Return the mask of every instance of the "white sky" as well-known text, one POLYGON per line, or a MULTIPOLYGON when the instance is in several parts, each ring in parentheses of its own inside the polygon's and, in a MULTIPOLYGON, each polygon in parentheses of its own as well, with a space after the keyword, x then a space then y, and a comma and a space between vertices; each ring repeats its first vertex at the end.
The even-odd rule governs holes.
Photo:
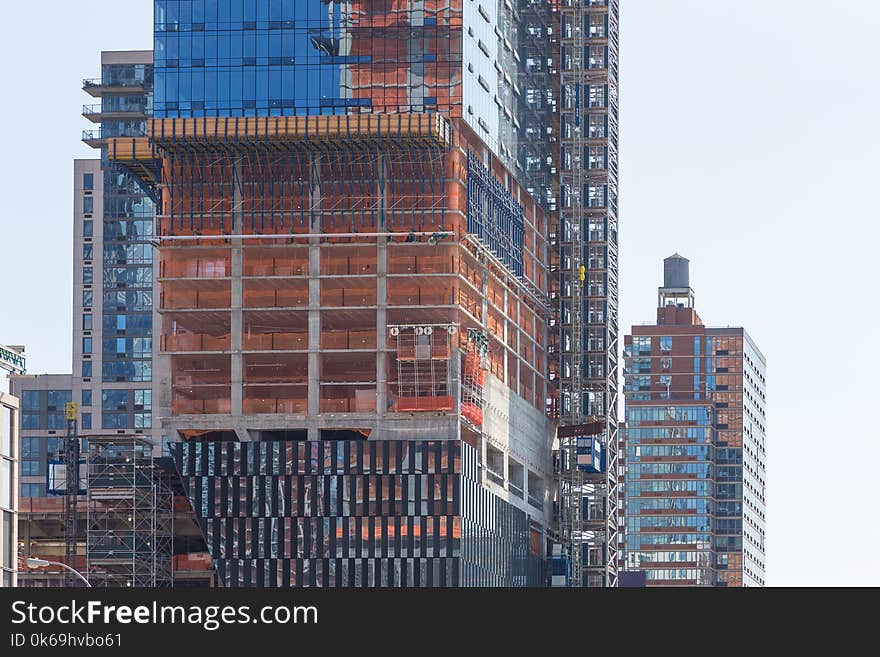
MULTIPOLYGON (((873 197, 880 140, 877 79, 879 8, 874 2, 827 3, 816 0, 621 0, 621 336, 635 323, 653 320, 663 258, 676 251, 689 258, 698 311, 708 325, 744 325, 768 359, 768 581, 770 585, 880 585, 880 558, 873 546, 880 541, 875 479, 880 457, 880 431, 876 422, 859 420, 875 403, 868 366, 855 363, 880 326, 875 250, 880 240, 880 215, 873 197)), ((81 78, 100 76, 100 50, 151 48, 151 0, 55 0, 49 3, 13 3, 0 31, 0 60, 6 93, 0 107, 4 152, 0 167, 0 344, 26 343, 30 373, 70 372, 72 159, 95 155, 79 141, 80 131, 94 127, 79 115, 81 105, 96 102, 81 91, 81 78)))

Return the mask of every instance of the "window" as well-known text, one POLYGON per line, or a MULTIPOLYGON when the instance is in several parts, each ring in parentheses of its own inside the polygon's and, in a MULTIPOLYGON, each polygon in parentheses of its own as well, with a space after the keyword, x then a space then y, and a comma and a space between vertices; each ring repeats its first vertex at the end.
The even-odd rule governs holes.
POLYGON ((22 401, 22 410, 27 411, 40 411, 40 392, 35 390, 27 390, 22 393, 21 399, 22 401))
POLYGON ((135 409, 139 410, 142 409, 149 410, 151 409, 152 391, 151 389, 136 389, 134 392, 134 401, 135 409))
POLYGON ((83 258, 86 262, 92 260, 93 256, 93 244, 89 243, 85 243, 87 244, 83 244, 83 258))
POLYGON ((83 233, 84 237, 89 238, 93 237, 93 221, 89 220, 83 221, 83 233))
POLYGON ((39 458, 41 453, 41 439, 37 437, 21 437, 21 459, 28 459, 39 458))
POLYGON ((93 267, 83 267, 83 283, 90 286, 93 282, 93 267))
POLYGON ((83 317, 83 327, 82 325, 83 330, 89 331, 92 330, 93 324, 93 318, 92 314, 84 314, 83 317))
POLYGON ((49 411, 64 411, 66 404, 72 401, 72 392, 69 390, 49 390, 47 393, 47 405, 49 411))
POLYGON ((40 497, 40 484, 32 483, 22 483, 20 487, 20 497, 24 498, 27 497, 40 497))
POLYGON ((82 400, 81 402, 83 406, 92 406, 92 389, 82 389, 82 400))
POLYGON ((90 308, 93 304, 93 291, 89 290, 83 291, 83 308, 90 308))
POLYGON ((102 415, 102 429, 126 429, 126 419, 127 417, 125 413, 110 413, 104 412, 102 415))
POLYGON ((41 469, 41 460, 22 460, 20 463, 22 476, 38 476, 42 474, 41 469))
POLYGON ((47 441, 47 452, 49 460, 62 458, 64 450, 64 442, 62 438, 54 437, 49 437, 47 441))
POLYGON ((92 413, 81 413, 81 429, 92 429, 92 413))
POLYGON ((82 376, 85 378, 90 378, 92 375, 92 360, 82 360, 82 376))
POLYGON ((83 212, 88 215, 93 213, 93 209, 94 199, 92 196, 85 196, 83 199, 83 212))
POLYGON ((12 461, 4 459, 0 459, 0 507, 12 508, 12 461))
POLYGON ((660 359, 661 369, 666 370, 670 370, 672 366, 672 358, 666 357, 660 359))
POLYGON ((660 347, 662 351, 672 351, 672 336, 660 336, 660 347))
POLYGON ((86 191, 92 191, 94 188, 94 174, 90 173, 84 173, 83 176, 83 189, 86 191))
POLYGON ((127 406, 127 390, 104 390, 102 393, 102 405, 105 410, 126 410, 127 406))
POLYGON ((15 457, 12 453, 11 428, 12 417, 11 412, 6 406, 0 405, 0 456, 5 455, 11 457, 15 457))
POLYGON ((646 354, 651 354, 651 338, 648 336, 635 336, 633 339, 633 355, 646 354))
POLYGON ((0 554, 2 558, 0 566, 8 570, 2 573, 3 577, 2 586, 7 589, 12 585, 10 572, 15 566, 13 560, 17 553, 14 541, 14 515, 10 512, 2 512, 2 527, 0 527, 0 536, 3 542, 0 546, 0 554))
POLYGON ((82 340, 83 348, 83 354, 92 354, 92 337, 84 337, 82 340))

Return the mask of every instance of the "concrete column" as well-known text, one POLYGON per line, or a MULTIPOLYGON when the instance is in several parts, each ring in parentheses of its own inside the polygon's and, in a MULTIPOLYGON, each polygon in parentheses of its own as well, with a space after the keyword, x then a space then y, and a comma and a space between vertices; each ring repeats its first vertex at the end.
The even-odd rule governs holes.
MULTIPOLYGON (((507 348, 509 337, 509 328, 507 319, 505 319, 503 326, 503 340, 505 347, 502 351, 504 355, 503 369, 504 375, 504 382, 507 386, 508 377, 509 373, 508 368, 508 360, 506 348, 507 348)), ((502 306, 503 312, 505 316, 510 316, 508 302, 508 291, 506 287, 503 289, 502 306)))
POLYGON ((488 298, 488 287, 489 273, 487 261, 484 257, 481 261, 482 266, 481 271, 481 280, 482 314, 481 325, 487 336, 491 335, 488 328, 488 313, 489 309, 488 298))
MULTIPOLYGON (((309 336, 308 349, 308 405, 307 412, 309 419, 308 439, 313 440, 319 439, 319 432, 312 421, 320 412, 320 348, 321 328, 320 305, 320 267, 321 241, 320 237, 311 237, 309 243, 309 294, 308 327, 309 336)), ((310 209, 311 233, 320 234, 322 229, 322 218, 321 213, 322 199, 320 169, 320 155, 314 155, 310 170, 310 209)))
MULTIPOLYGON (((524 339, 522 333, 518 332, 516 344, 517 351, 516 368, 517 366, 516 376, 517 380, 516 387, 517 392, 522 396, 521 381, 521 377, 522 359, 520 347, 524 339)), ((507 313, 515 319, 516 325, 518 331, 521 324, 521 316, 520 312, 521 306, 519 302, 519 297, 517 294, 516 301, 516 312, 511 315, 507 313)))
MULTIPOLYGON (((378 417, 384 417, 386 413, 388 404, 387 386, 388 376, 387 368, 388 356, 386 349, 388 335, 387 320, 387 267, 388 245, 387 239, 381 236, 377 240, 377 293, 376 332, 377 344, 376 367, 376 408, 378 417)), ((386 168, 385 155, 379 152, 378 159, 377 198, 378 202, 378 219, 379 233, 385 225, 387 202, 387 193, 385 181, 387 173, 386 168)))
MULTIPOLYGON (((537 371, 533 371, 532 374, 532 387, 539 402, 539 408, 544 408, 546 403, 546 396, 543 391, 543 385, 539 391, 539 377, 537 371)), ((538 337, 538 326, 537 317, 533 312, 532 317, 532 326, 531 335, 538 337)), ((537 347, 532 346, 533 352, 532 365, 535 366, 537 359, 537 347)), ((533 368, 537 370, 537 366, 533 368)), ((544 369, 546 370, 546 365, 544 369)))
MULTIPOLYGON (((231 238, 231 245, 231 408, 231 414, 235 417, 242 417, 243 385, 243 365, 242 344, 243 322, 243 285, 242 281, 243 265, 243 242, 241 238, 231 238)), ((242 180, 242 161, 239 157, 234 164, 232 227, 232 235, 242 235, 244 230, 242 210, 243 199, 242 180)))

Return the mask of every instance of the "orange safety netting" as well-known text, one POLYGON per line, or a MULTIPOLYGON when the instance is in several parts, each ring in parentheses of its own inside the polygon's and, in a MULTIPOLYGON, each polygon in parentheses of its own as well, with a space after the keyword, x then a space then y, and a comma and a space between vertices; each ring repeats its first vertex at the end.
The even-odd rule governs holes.
POLYGON ((450 411, 454 409, 454 401, 452 396, 426 396, 424 397, 399 397, 394 404, 394 410, 401 412, 450 411))

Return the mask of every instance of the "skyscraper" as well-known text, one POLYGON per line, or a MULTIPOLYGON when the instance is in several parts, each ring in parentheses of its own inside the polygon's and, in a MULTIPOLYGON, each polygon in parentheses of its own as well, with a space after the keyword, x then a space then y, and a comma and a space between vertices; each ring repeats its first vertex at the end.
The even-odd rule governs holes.
POLYGON ((696 312, 689 277, 689 261, 676 254, 664 260, 664 285, 660 288, 656 324, 632 327, 632 335, 625 337, 626 423, 620 446, 625 453, 624 544, 623 562, 628 570, 645 570, 648 586, 761 586, 765 584, 766 360, 744 328, 706 328, 696 312))
POLYGON ((151 51, 102 52, 100 80, 84 80, 84 90, 101 102, 83 107, 83 116, 100 125, 100 129, 83 133, 84 142, 101 150, 102 160, 76 160, 75 167, 76 211, 82 206, 83 216, 75 216, 75 248, 75 262, 82 258, 82 271, 74 271, 76 288, 74 295, 74 379, 82 381, 82 399, 74 399, 93 414, 91 426, 82 427, 107 433, 124 432, 160 436, 152 421, 152 357, 154 274, 152 238, 154 202, 138 184, 133 176, 108 162, 106 147, 111 138, 135 138, 145 135, 146 119, 152 110, 153 63, 151 51))
POLYGON ((541 560, 551 515, 553 423, 547 418, 550 298, 548 227, 553 198, 553 99, 550 3, 401 2, 181 2, 158 0, 155 5, 155 104, 146 139, 111 139, 109 158, 138 177, 157 199, 161 348, 156 361, 157 397, 154 401, 220 575, 228 585, 418 586, 543 584, 541 560))

